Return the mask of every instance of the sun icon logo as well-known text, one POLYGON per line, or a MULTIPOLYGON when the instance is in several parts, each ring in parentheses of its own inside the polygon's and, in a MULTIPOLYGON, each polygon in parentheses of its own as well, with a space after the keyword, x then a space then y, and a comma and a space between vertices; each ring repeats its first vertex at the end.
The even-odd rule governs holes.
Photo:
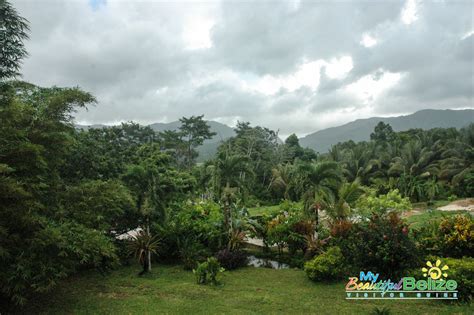
POLYGON ((438 260, 437 260, 434 266, 430 261, 427 261, 426 265, 431 268, 429 268, 423 267, 422 270, 423 274, 426 278, 428 276, 435 280, 439 279, 442 276, 446 278, 449 275, 445 272, 442 272, 447 270, 450 268, 446 265, 440 267, 442 261, 438 260))

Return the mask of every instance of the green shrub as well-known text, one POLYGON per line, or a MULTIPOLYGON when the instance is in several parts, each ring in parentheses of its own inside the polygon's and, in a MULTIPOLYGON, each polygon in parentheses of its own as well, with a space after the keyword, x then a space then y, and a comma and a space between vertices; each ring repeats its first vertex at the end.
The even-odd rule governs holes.
POLYGON ((458 199, 458 197, 454 194, 450 195, 447 199, 448 199, 448 201, 452 202, 458 199))
POLYGON ((209 256, 209 250, 203 245, 195 239, 189 236, 182 239, 178 239, 177 245, 178 243, 179 256, 185 270, 191 270, 196 267, 199 262, 204 261, 207 256, 209 256))
POLYGON ((465 257, 460 259, 450 258, 438 258, 445 264, 449 266, 448 274, 448 278, 456 281, 458 285, 458 294, 459 300, 466 302, 470 302, 473 298, 474 286, 474 258, 469 258, 465 257))
POLYGON ((361 198, 357 201, 356 208, 359 209, 360 214, 364 215, 369 216, 373 213, 383 214, 389 211, 399 211, 409 209, 411 208, 411 204, 408 197, 403 198, 397 189, 389 191, 387 194, 377 196, 375 190, 370 190, 367 196, 361 198))
POLYGON ((193 269, 193 273, 195 274, 197 284, 206 284, 207 282, 207 262, 203 262, 203 263, 198 264, 196 269, 193 269))
POLYGON ((316 257, 310 261, 306 262, 304 268, 307 275, 310 279, 314 281, 318 281, 337 280, 343 278, 344 274, 344 258, 341 251, 340 247, 331 247, 324 253, 316 257))
POLYGON ((368 222, 364 221, 355 224, 346 232, 344 237, 336 237, 332 239, 332 244, 339 246, 352 271, 365 270, 371 270, 392 278, 402 276, 405 270, 417 266, 419 262, 419 257, 415 243, 409 236, 409 230, 396 212, 391 212, 381 215, 373 214, 368 222))
POLYGON ((296 203, 287 201, 280 204, 281 212, 267 223, 267 228, 266 239, 269 244, 276 244, 278 247, 280 255, 284 246, 288 246, 289 254, 294 254, 300 249, 304 254, 308 248, 307 239, 313 235, 315 229, 315 225, 314 221, 308 220, 304 215, 298 203, 296 203))
POLYGON ((174 260, 179 259, 184 263, 185 267, 191 269, 196 267, 196 261, 202 261, 213 253, 221 249, 226 242, 226 235, 222 229, 223 216, 221 211, 219 205, 213 202, 176 204, 168 213, 168 219, 165 226, 155 225, 153 233, 162 235, 162 247, 160 251, 160 259, 165 260, 174 260))
POLYGON ((205 262, 198 264, 197 268, 193 270, 194 275, 195 273, 197 284, 205 284, 210 283, 216 286, 219 282, 217 278, 218 274, 224 271, 224 267, 223 269, 218 261, 215 257, 209 257, 205 262))
POLYGON ((443 238, 443 242, 441 250, 443 255, 451 257, 456 257, 471 256, 474 252, 474 219, 469 215, 457 215, 454 217, 448 217, 441 222, 439 230, 443 238))
POLYGON ((466 256, 471 256, 474 251, 474 219, 468 214, 464 215, 457 215, 442 218, 425 223, 419 230, 413 232, 416 239, 418 248, 426 255, 431 255, 458 258, 466 256))

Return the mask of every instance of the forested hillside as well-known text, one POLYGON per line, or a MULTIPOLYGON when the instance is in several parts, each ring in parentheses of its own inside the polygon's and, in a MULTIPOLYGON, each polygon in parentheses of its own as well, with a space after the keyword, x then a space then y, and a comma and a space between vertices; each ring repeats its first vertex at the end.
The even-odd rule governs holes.
POLYGON ((391 125, 394 131, 404 131, 419 128, 425 130, 436 128, 462 128, 474 122, 474 109, 458 110, 436 110, 428 109, 422 110, 410 115, 395 117, 373 117, 365 119, 361 119, 339 126, 325 129, 312 133, 301 138, 300 141, 302 146, 311 148, 319 152, 324 153, 328 151, 331 147, 339 142, 352 140, 356 142, 369 140, 370 134, 376 125, 381 121, 391 125))

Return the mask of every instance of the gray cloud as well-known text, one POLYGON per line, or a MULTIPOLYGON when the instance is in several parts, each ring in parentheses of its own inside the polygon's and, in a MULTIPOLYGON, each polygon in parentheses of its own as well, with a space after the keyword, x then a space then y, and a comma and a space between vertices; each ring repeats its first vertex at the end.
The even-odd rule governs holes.
POLYGON ((302 134, 362 117, 412 112, 424 108, 450 108, 473 107, 474 66, 474 35, 467 35, 474 30, 472 2, 418 2, 416 13, 417 19, 407 26, 401 19, 405 1, 365 1, 323 2, 303 1, 290 3, 272 2, 226 2, 194 3, 188 2, 166 3, 154 1, 142 2, 112 0, 93 6, 87 1, 27 1, 17 0, 12 2, 31 23, 31 40, 26 44, 30 55, 23 67, 24 79, 42 85, 79 86, 95 94, 100 102, 97 106, 77 114, 77 121, 93 123, 109 123, 132 120, 144 123, 175 120, 182 116, 198 114, 227 123, 243 120, 277 129, 284 135, 294 132, 302 134), (353 67, 345 76, 333 77, 328 64, 344 56, 351 56, 353 67), (205 34, 208 22, 210 46, 192 47, 189 38, 200 41, 205 34), (385 86, 367 85, 366 81, 381 82, 393 73, 401 78, 385 86), (364 35, 369 35, 376 40, 375 46, 365 47, 360 43, 364 35), (316 62, 320 66, 304 68, 309 62, 316 62))
POLYGON ((302 1, 296 10, 286 3, 265 2, 261 3, 244 3, 228 2, 223 5, 220 23, 213 29, 212 36, 215 42, 216 50, 225 63, 244 71, 251 71, 260 74, 275 74, 292 71, 304 58, 315 59, 325 59, 348 53, 358 46, 361 34, 383 22, 390 21, 397 18, 404 2, 399 1, 385 2, 324 2, 302 1))

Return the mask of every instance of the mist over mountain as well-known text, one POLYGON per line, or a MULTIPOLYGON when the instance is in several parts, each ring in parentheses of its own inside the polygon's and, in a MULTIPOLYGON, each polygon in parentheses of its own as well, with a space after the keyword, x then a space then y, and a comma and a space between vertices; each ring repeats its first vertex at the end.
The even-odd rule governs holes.
POLYGON ((424 129, 457 127, 455 128, 460 128, 474 122, 474 110, 470 109, 462 110, 437 110, 428 109, 418 111, 410 115, 394 117, 373 117, 365 119, 359 119, 340 126, 323 129, 300 138, 300 146, 311 148, 318 152, 323 153, 328 151, 332 145, 342 142, 352 140, 356 142, 369 140, 371 132, 373 132, 375 126, 381 121, 390 124, 394 131, 403 131, 416 128, 424 129))

